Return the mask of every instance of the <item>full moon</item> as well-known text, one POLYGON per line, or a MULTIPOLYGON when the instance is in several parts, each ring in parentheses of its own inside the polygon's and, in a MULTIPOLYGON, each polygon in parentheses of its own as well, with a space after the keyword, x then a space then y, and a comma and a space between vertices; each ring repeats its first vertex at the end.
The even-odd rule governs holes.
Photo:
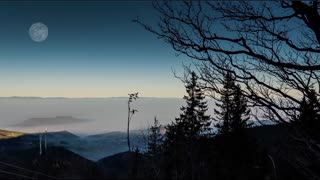
POLYGON ((32 24, 30 28, 29 29, 29 34, 31 39, 36 42, 41 42, 46 40, 48 36, 48 27, 44 24, 40 22, 38 22, 33 24, 32 24))

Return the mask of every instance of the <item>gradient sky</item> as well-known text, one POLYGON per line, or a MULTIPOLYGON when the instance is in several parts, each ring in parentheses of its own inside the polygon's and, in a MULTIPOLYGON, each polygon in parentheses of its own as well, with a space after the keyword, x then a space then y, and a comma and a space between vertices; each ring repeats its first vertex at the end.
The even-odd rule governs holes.
POLYGON ((173 77, 172 69, 180 70, 183 57, 176 57, 171 47, 131 21, 138 16, 147 23, 156 23, 157 15, 150 2, 132 2, 128 1, 116 2, 52 2, 19 2, 0 2, 0 81, 1 85, 0 96, 30 96, 53 97, 104 97, 125 96, 129 93, 139 91, 141 96, 152 97, 182 97, 185 92, 184 85, 177 79, 173 77), (28 33, 29 27, 35 22, 41 22, 47 25, 49 29, 49 35, 46 41, 38 43, 31 40, 28 33))

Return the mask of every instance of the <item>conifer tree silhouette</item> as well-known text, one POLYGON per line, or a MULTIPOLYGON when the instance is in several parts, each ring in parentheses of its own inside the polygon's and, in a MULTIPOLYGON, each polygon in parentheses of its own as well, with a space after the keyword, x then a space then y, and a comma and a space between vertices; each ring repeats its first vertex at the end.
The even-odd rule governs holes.
POLYGON ((227 73, 224 78, 223 84, 223 88, 221 91, 221 96, 216 105, 219 109, 214 109, 214 113, 218 116, 214 119, 219 122, 216 125, 219 131, 219 134, 224 134, 232 132, 237 132, 242 129, 247 127, 251 124, 248 123, 250 111, 247 106, 247 100, 242 93, 240 85, 236 84, 234 78, 231 73, 227 73))
POLYGON ((166 127, 167 131, 166 135, 168 143, 172 143, 178 140, 183 141, 193 140, 198 136, 208 132, 211 122, 211 117, 205 114, 208 109, 207 102, 203 100, 205 97, 197 81, 198 79, 195 72, 191 72, 191 77, 186 84, 186 91, 188 95, 184 97, 187 105, 180 108, 182 112, 179 118, 176 118, 174 122, 166 127))
POLYGON ((319 133, 320 125, 320 117, 319 100, 317 97, 316 92, 312 87, 309 92, 303 98, 301 104, 299 108, 300 113, 297 118, 296 121, 309 135, 319 138, 318 131, 319 133))
POLYGON ((161 124, 160 126, 159 121, 155 116, 154 118, 154 123, 152 127, 151 125, 150 131, 151 131, 149 136, 148 139, 148 154, 152 156, 156 156, 160 154, 161 150, 161 146, 163 138, 163 137, 160 131, 161 129, 161 124))
POLYGON ((211 117, 205 113, 208 109, 204 94, 198 82, 198 78, 195 72, 192 72, 190 78, 186 80, 186 86, 185 84, 187 95, 183 97, 186 101, 186 106, 181 107, 181 111, 180 117, 176 118, 174 122, 166 126, 166 134, 164 144, 165 153, 167 154, 167 161, 170 165, 170 170, 173 174, 172 175, 174 178, 181 179, 189 178, 194 179, 197 171, 195 166, 198 156, 197 154, 199 147, 197 147, 197 143, 200 138, 205 136, 210 133, 211 117))

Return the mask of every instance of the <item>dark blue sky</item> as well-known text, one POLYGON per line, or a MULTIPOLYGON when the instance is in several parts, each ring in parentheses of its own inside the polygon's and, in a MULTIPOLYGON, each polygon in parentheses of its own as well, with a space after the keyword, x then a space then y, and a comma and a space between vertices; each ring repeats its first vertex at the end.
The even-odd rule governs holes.
POLYGON ((139 91, 142 96, 165 97, 182 97, 184 93, 183 84, 173 76, 171 68, 180 69, 182 58, 177 58, 170 46, 161 41, 138 25, 131 21, 137 16, 147 23, 153 24, 157 22, 156 12, 153 10, 151 2, 132 2, 128 1, 114 2, 47 2, 17 2, 0 2, 0 79, 1 85, 0 96, 6 96, 83 97, 96 97, 125 96, 131 92, 139 91), (40 43, 32 41, 28 33, 29 27, 35 22, 41 22, 47 25, 49 30, 49 35, 46 41, 40 43))

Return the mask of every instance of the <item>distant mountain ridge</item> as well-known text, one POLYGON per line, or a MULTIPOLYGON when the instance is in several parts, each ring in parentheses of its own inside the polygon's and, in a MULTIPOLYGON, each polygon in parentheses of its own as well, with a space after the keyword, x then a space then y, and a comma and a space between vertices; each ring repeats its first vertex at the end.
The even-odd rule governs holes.
POLYGON ((14 131, 2 130, 0 128, 0 139, 7 139, 21 136, 27 134, 27 133, 18 132, 14 131))
MULTIPOLYGON (((94 161, 96 161, 104 157, 128 150, 126 136, 126 132, 112 132, 81 137, 78 136, 67 131, 59 131, 57 132, 51 132, 31 133, 27 134, 21 133, 21 135, 16 137, 7 138, 2 140, 0 138, 0 151, 12 151, 16 149, 21 149, 38 148, 40 135, 42 136, 42 143, 44 143, 44 138, 45 136, 49 148, 50 147, 63 147, 87 159, 94 161)), ((132 147, 141 149, 139 150, 144 150, 146 145, 145 138, 143 134, 138 131, 132 131, 131 134, 132 147)), ((11 133, 11 131, 6 131, 7 133, 11 133)))

